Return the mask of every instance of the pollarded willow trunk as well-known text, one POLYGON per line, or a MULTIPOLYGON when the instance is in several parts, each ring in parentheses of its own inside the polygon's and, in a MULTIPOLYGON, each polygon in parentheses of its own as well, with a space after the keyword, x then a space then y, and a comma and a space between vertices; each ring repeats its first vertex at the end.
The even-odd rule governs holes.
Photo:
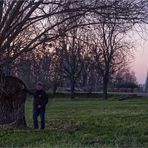
POLYGON ((28 125, 26 125, 25 114, 25 108, 26 92, 24 91, 26 87, 25 88, 25 84, 19 79, 11 76, 1 76, 0 83, 0 127, 3 128, 15 128, 19 127, 24 128, 28 125))

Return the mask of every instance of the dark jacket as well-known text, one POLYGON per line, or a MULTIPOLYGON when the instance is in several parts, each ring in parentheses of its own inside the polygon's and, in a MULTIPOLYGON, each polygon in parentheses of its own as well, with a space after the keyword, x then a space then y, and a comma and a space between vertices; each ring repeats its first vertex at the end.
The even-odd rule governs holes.
POLYGON ((48 97, 45 91, 43 90, 36 90, 36 92, 34 94, 33 107, 36 108, 37 108, 38 105, 41 105, 42 108, 46 108, 45 107, 48 102, 48 97))
POLYGON ((32 90, 24 89, 24 91, 30 95, 33 95, 33 107, 36 108, 37 108, 38 105, 41 105, 41 107, 45 108, 45 107, 48 102, 48 96, 44 90, 38 90, 34 91, 32 90))

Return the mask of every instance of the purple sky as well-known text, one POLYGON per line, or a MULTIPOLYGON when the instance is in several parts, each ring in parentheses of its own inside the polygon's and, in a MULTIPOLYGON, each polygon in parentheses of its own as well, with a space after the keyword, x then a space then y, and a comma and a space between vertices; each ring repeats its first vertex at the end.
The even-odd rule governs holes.
POLYGON ((133 38, 134 41, 135 39, 134 43, 135 41, 135 49, 136 47, 135 55, 135 59, 133 63, 132 64, 132 68, 135 72, 137 79, 138 83, 144 84, 145 82, 148 70, 148 33, 145 29, 145 32, 142 32, 140 36, 139 35, 133 38))
POLYGON ((132 43, 132 46, 133 44, 135 48, 134 55, 134 59, 132 63, 130 64, 131 66, 131 70, 133 70, 134 71, 137 78, 138 83, 143 84, 145 84, 146 79, 148 70, 148 26, 144 25, 140 26, 135 26, 127 35, 127 40, 132 43))
POLYGON ((147 45, 147 49, 139 49, 135 54, 135 60, 132 64, 132 68, 134 71, 136 75, 138 83, 144 84, 146 79, 148 68, 148 47, 147 45))

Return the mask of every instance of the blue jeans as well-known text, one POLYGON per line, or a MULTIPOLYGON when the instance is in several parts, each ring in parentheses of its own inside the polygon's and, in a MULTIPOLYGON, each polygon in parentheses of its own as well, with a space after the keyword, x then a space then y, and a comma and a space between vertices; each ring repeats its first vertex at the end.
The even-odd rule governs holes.
POLYGON ((33 120, 34 128, 37 129, 38 129, 38 117, 40 114, 41 123, 41 127, 39 128, 44 129, 45 127, 45 108, 34 108, 33 111, 33 120))

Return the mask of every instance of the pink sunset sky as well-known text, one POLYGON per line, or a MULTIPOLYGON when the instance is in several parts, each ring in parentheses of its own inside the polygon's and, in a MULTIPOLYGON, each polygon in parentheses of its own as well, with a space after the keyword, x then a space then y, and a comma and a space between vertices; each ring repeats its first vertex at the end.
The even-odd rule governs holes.
POLYGON ((138 51, 135 53, 135 59, 133 63, 132 64, 132 68, 135 73, 135 74, 137 78, 138 83, 143 84, 145 83, 148 69, 148 43, 147 46, 147 50, 146 47, 144 49, 140 48, 136 50, 138 51))
POLYGON ((146 30, 146 26, 140 33, 140 31, 135 33, 131 35, 132 40, 134 41, 136 51, 135 49, 135 57, 131 65, 131 69, 134 71, 137 78, 138 83, 143 84, 145 84, 146 79, 148 70, 148 27, 146 30))

